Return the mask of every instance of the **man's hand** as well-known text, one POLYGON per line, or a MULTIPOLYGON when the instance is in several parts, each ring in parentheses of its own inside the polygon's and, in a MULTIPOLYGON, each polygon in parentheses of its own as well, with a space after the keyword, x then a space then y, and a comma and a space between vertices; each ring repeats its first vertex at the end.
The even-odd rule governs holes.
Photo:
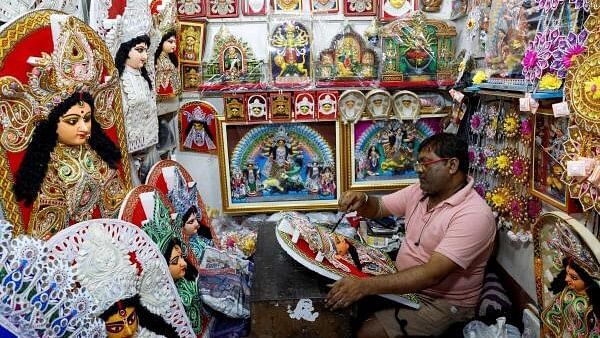
POLYGON ((350 212, 355 211, 362 207, 366 204, 367 200, 367 196, 364 192, 350 191, 346 191, 342 196, 339 202, 339 209, 345 212, 350 212))
POLYGON ((340 280, 339 280, 332 285, 332 289, 328 293, 326 301, 326 307, 331 310, 335 310, 346 307, 367 295, 365 292, 365 287, 362 279, 346 277, 340 280))

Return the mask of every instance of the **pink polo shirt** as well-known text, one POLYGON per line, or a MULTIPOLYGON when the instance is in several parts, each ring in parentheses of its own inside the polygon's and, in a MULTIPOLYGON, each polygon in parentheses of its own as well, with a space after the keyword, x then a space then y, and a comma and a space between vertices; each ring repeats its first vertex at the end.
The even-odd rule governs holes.
POLYGON ((396 265, 399 271, 428 262, 433 252, 437 252, 450 259, 462 268, 453 272, 438 284, 420 292, 433 297, 446 299, 450 303, 458 306, 473 307, 477 305, 483 282, 484 270, 492 251, 496 230, 495 222, 491 209, 473 188, 473 179, 469 176, 468 185, 427 212, 428 197, 424 197, 419 182, 382 198, 384 205, 393 215, 404 216, 406 221, 406 237, 399 250, 396 261, 396 265))

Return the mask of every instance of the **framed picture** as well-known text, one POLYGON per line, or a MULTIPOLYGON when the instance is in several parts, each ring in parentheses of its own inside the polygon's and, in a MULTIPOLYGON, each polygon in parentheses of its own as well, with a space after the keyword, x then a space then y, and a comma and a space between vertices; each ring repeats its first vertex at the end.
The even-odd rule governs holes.
POLYGON ((239 4, 238 0, 207 0, 207 18, 233 18, 239 16, 239 4))
POLYGON ((376 121, 368 119, 362 119, 354 123, 344 125, 345 165, 347 172, 343 175, 346 179, 344 190, 361 190, 365 191, 398 189, 417 182, 417 175, 414 168, 414 161, 416 157, 416 152, 421 141, 426 138, 442 131, 441 118, 425 118, 415 121, 405 121, 393 119, 376 121))
POLYGON ((181 151, 190 151, 204 153, 217 153, 216 129, 215 120, 218 113, 214 107, 210 103, 203 101, 190 101, 182 105, 178 112, 179 120, 180 140, 179 142, 181 151))
POLYGON ((201 68, 199 65, 191 64, 181 64, 181 68, 182 90, 185 92, 196 92, 201 84, 202 80, 201 68))
POLYGON ((337 201, 340 194, 340 153, 336 151, 340 146, 340 129, 337 121, 304 122, 290 123, 246 124, 227 122, 222 118, 218 118, 219 155, 223 208, 224 212, 264 212, 284 210, 302 210, 333 209, 337 208, 337 201))
POLYGON ((418 0, 383 0, 380 12, 380 17, 382 21, 390 21, 399 18, 410 16, 413 12, 417 10, 419 5, 418 0))
POLYGON ((273 8, 273 14, 300 14, 302 11, 302 0, 272 0, 273 8))
POLYGON ((377 13, 377 8, 376 8, 378 1, 374 0, 343 0, 343 12, 345 16, 375 16, 377 13))
POLYGON ((441 20, 427 19, 422 12, 417 12, 409 18, 396 20, 382 27, 380 31, 383 55, 381 77, 381 86, 414 87, 437 87, 441 85, 452 85, 455 80, 456 70, 453 65, 454 55, 454 42, 457 32, 454 27, 441 20), (422 38, 413 38, 417 36, 422 38))
POLYGON ((291 20, 277 21, 272 27, 271 34, 269 38, 269 51, 270 49, 269 61, 272 84, 276 87, 301 87, 310 84, 311 80, 311 34, 308 23, 291 20))
POLYGON ((267 4, 267 0, 242 0, 242 12, 244 16, 261 16, 266 14, 268 5, 267 4))
POLYGON ((246 120, 245 110, 244 107, 245 99, 244 95, 240 94, 223 94, 224 104, 224 113, 226 121, 234 121, 245 122, 246 120))
POLYGON ((176 0, 177 12, 177 16, 179 20, 184 20, 192 18, 202 17, 206 16, 206 9, 205 0, 176 0))
POLYGON ((206 30, 206 22, 202 21, 180 21, 178 28, 178 35, 180 39, 179 44, 179 61, 185 64, 194 64, 201 65, 202 57, 204 50, 204 46, 206 30))
POLYGON ((292 96, 291 92, 282 92, 280 93, 270 93, 269 97, 270 101, 270 107, 269 111, 271 120, 288 121, 292 120, 292 96))
POLYGON ((265 94, 258 94, 246 94, 246 101, 245 99, 247 114, 248 122, 266 122, 268 119, 269 108, 268 99, 265 94))
POLYGON ((310 9, 312 14, 317 14, 338 13, 339 9, 338 0, 310 0, 310 9))
POLYGON ((569 121, 568 117, 554 117, 549 109, 546 111, 541 109, 534 116, 534 137, 532 159, 532 172, 530 180, 530 190, 531 194, 539 198, 545 202, 561 210, 569 212, 575 211, 576 208, 575 201, 569 198, 568 187, 561 179, 565 169, 561 163, 561 160, 565 154, 563 144, 569 140, 569 131, 568 127, 569 121))

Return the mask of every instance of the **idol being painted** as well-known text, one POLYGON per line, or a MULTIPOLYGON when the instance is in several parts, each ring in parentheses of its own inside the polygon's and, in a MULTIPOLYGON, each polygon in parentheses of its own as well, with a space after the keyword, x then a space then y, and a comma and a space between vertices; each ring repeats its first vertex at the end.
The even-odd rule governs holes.
MULTIPOLYGON (((30 57, 27 64, 17 65, 3 69, 0 84, 4 89, 0 95, 0 118, 3 122, 0 128, 0 139, 2 158, 1 172, 14 168, 14 186, 10 188, 10 180, 4 181, 2 190, 8 194, 2 200, 6 218, 17 224, 17 232, 23 230, 35 237, 45 239, 73 223, 99 217, 115 217, 128 186, 127 163, 121 163, 122 154, 115 142, 114 134, 110 138, 104 130, 114 133, 122 124, 119 115, 119 88, 114 67, 104 61, 102 56, 109 57, 106 47, 90 28, 73 17, 53 14, 48 11, 39 11, 26 16, 35 16, 42 24, 41 30, 52 31, 54 38, 54 51, 50 54, 42 53, 41 57, 30 57), (28 79, 28 83, 21 83, 18 78, 25 74, 28 79), (113 75, 108 81, 103 75, 113 75)), ((29 50, 31 41, 25 39, 13 42, 13 53, 19 53, 29 50)), ((2 33, 7 34, 19 29, 23 21, 16 21, 2 33)))

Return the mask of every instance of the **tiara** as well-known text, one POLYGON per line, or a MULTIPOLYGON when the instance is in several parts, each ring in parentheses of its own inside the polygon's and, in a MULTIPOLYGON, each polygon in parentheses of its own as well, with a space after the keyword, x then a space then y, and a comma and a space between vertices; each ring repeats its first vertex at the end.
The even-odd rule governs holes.
POLYGON ((165 254, 168 242, 173 238, 181 239, 181 231, 175 231, 169 210, 159 194, 154 193, 154 205, 152 218, 142 225, 142 229, 152 240, 158 247, 161 253, 165 254))
POLYGON ((557 222, 554 226, 555 230, 552 237, 549 242, 549 246, 563 253, 574 261, 592 277, 597 280, 600 279, 600 267, 597 262, 594 255, 582 244, 582 242, 571 230, 557 222))
POLYGON ((47 242, 24 235, 12 238, 13 225, 0 219, 0 259, 3 263, 3 268, 0 274, 0 279, 3 283, 0 287, 0 322, 0 326, 11 325, 4 328, 21 337, 48 337, 52 336, 97 337, 105 335, 104 323, 94 315, 96 308, 87 289, 74 287, 76 281, 73 267, 65 260, 49 256, 47 242))
MULTIPOLYGON (((173 205, 179 217, 184 215, 190 207, 194 206, 198 209, 198 193, 197 186, 194 181, 193 184, 189 189, 186 182, 180 172, 176 166, 175 171, 175 184, 173 188, 167 192, 167 196, 173 205)), ((201 217, 201 213, 199 212, 197 217, 201 217)))
POLYGON ((186 111, 183 113, 186 115, 188 123, 192 121, 196 121, 205 122, 209 125, 214 118, 214 115, 209 113, 210 114, 205 113, 200 106, 196 106, 193 110, 192 112, 186 111))
POLYGON ((0 141, 7 150, 14 152, 22 151, 27 147, 34 129, 38 122, 47 118, 52 109, 76 92, 88 92, 94 97, 101 97, 106 102, 98 105, 99 122, 103 128, 110 128, 114 122, 113 113, 105 110, 111 107, 118 84, 118 77, 113 69, 107 81, 101 84, 101 76, 106 70, 103 66, 103 61, 98 50, 93 48, 80 28, 83 24, 73 17, 61 15, 52 15, 50 19, 53 35, 55 39, 54 44, 55 48, 52 54, 42 53, 41 57, 31 57, 26 61, 34 67, 27 75, 28 80, 27 84, 21 83, 17 78, 10 76, 0 77, 0 119, 3 128, 0 141))
MULTIPOLYGON (((149 6, 147 0, 128 0, 122 15, 117 16, 115 19, 108 19, 109 6, 104 6, 92 5, 90 12, 90 24, 102 37, 106 42, 111 54, 115 56, 121 44, 129 41, 135 38, 149 33, 152 26, 152 20, 149 6)), ((104 1, 92 1, 92 4, 97 3, 101 3, 104 1)))
POLYGON ((94 314, 101 314, 116 302, 138 294, 141 304, 151 312, 161 317, 176 329, 180 337, 190 337, 195 336, 175 286, 171 278, 164 278, 169 275, 168 267, 161 252, 144 231, 132 224, 124 221, 111 219, 95 219, 74 224, 59 232, 49 239, 47 243, 51 256, 73 262, 78 283, 87 289, 96 306, 94 314))

